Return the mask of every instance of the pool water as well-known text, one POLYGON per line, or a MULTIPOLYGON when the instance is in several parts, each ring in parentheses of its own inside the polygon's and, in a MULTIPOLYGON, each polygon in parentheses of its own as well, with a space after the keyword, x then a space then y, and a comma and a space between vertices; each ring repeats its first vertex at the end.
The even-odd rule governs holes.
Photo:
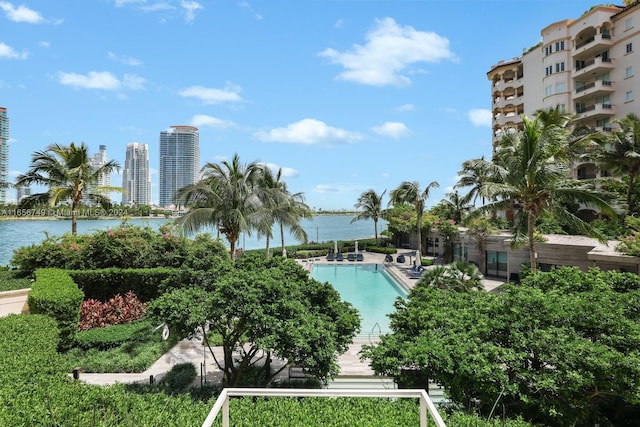
POLYGON ((381 264, 359 264, 335 265, 315 264, 312 271, 312 278, 322 282, 329 282, 340 294, 343 300, 350 302, 359 312, 361 319, 361 334, 364 335, 390 332, 388 314, 395 310, 393 304, 398 297, 406 298, 407 292, 389 274, 381 264))

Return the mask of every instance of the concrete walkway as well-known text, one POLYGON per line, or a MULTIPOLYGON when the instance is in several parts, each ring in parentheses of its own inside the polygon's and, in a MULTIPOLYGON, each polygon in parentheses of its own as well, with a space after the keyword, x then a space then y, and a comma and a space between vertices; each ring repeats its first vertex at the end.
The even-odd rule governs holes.
MULTIPOLYGON (((221 378, 222 373, 215 364, 212 356, 197 339, 188 340, 184 339, 159 359, 148 369, 141 373, 106 374, 80 373, 80 379, 86 383, 104 385, 119 383, 133 383, 138 382, 149 383, 152 375, 156 382, 176 364, 192 362, 195 366, 198 373, 204 365, 207 381, 214 381, 221 378)), ((384 264, 390 273, 409 290, 418 282, 408 277, 404 271, 411 265, 407 263, 401 264, 395 262, 385 263, 383 254, 370 253, 364 252, 364 261, 327 261, 325 257, 297 261, 310 272, 315 263, 324 264, 336 263, 347 264, 370 263, 384 264)), ((370 377, 374 375, 367 361, 361 361, 359 355, 362 345, 374 343, 366 338, 359 337, 354 340, 346 353, 340 356, 338 362, 341 368, 340 377, 370 377)), ((486 291, 491 291, 505 282, 497 280, 484 279, 483 283, 486 291)), ((221 347, 216 347, 213 352, 219 360, 224 360, 221 347)), ((283 371, 285 379, 287 370, 283 371)), ((408 260, 409 251, 406 256, 408 260)))

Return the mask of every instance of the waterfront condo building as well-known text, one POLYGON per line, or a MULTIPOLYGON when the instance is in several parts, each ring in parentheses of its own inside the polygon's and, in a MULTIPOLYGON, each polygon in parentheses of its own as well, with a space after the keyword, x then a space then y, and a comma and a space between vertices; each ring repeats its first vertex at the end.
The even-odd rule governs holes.
MULTIPOLYGON (((95 170, 103 166, 109 161, 107 155, 106 149, 106 145, 99 145, 99 152, 93 155, 90 160, 91 167, 95 170)), ((91 185, 92 188, 99 187, 107 187, 111 186, 111 175, 108 173, 103 173, 98 179, 96 183, 91 185)), ((92 206, 93 203, 86 201, 84 202, 92 206)), ((108 192, 105 192, 105 196, 109 197, 108 192)))
POLYGON ((159 143, 160 147, 159 184, 159 206, 166 207, 178 204, 176 198, 177 191, 186 186, 196 183, 199 177, 200 163, 199 136, 197 127, 188 126, 172 126, 169 130, 160 132, 159 143))
MULTIPOLYGON (((602 5, 592 7, 576 19, 568 19, 552 23, 541 30, 542 41, 524 52, 521 56, 497 62, 487 74, 491 84, 492 134, 494 150, 503 133, 511 129, 521 130, 523 125, 522 114, 532 117, 537 110, 558 107, 562 111, 573 114, 576 121, 594 130, 611 131, 614 125, 612 120, 624 118, 628 113, 640 114, 640 34, 640 2, 629 2, 624 6, 602 5)), ((599 170, 593 161, 575 161, 571 172, 573 180, 592 179, 608 173, 599 170)))
POLYGON ((152 205, 151 194, 151 181, 149 165, 149 151, 148 144, 133 142, 127 144, 125 162, 123 170, 122 183, 123 186, 122 205, 152 205))
POLYGON ((7 197, 7 192, 9 181, 9 119, 7 113, 7 109, 3 107, 0 107, 0 203, 5 204, 8 202, 7 197))

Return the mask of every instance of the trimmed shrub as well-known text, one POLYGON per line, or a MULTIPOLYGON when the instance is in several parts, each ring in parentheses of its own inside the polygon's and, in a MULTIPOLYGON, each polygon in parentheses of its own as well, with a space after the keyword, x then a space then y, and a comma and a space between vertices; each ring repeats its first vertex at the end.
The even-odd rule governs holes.
POLYGON ((57 321, 60 332, 60 349, 69 348, 73 343, 79 322, 81 305, 84 297, 82 292, 65 271, 56 269, 41 269, 36 272, 36 280, 33 284, 28 297, 28 302, 31 313, 48 315, 57 321))
POLYGON ((117 347, 126 342, 131 341, 141 334, 148 334, 152 328, 151 321, 147 320, 138 320, 130 323, 86 330, 78 332, 76 336, 76 346, 84 350, 94 349, 99 350, 104 350, 117 347))
POLYGON ((367 251, 369 252, 385 254, 393 254, 397 253, 397 249, 396 248, 388 247, 368 246, 367 247, 367 251))
POLYGON ((189 362, 190 363, 182 363, 174 365, 170 371, 165 375, 161 381, 161 384, 171 393, 179 392, 182 391, 192 384, 197 375, 196 369, 194 364, 189 362))

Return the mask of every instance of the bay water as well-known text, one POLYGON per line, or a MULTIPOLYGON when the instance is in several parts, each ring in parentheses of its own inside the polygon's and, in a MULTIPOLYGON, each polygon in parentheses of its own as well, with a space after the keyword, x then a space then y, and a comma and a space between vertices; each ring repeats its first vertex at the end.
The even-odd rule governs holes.
MULTIPOLYGON (((21 247, 41 243, 46 237, 59 236, 71 232, 71 220, 39 220, 30 219, 26 220, 0 220, 0 266, 9 265, 14 251, 21 247)), ((336 240, 350 240, 374 237, 374 220, 359 220, 352 223, 353 215, 314 215, 312 219, 302 219, 301 225, 308 235, 308 241, 325 242, 336 240)), ((119 219, 84 219, 78 221, 78 234, 90 234, 97 230, 102 230, 118 227, 123 221, 119 219)), ((254 234, 250 235, 243 233, 236 245, 238 248, 251 249, 257 249, 266 247, 266 240, 254 234)), ((154 229, 175 220, 164 218, 127 219, 128 224, 139 226, 148 226, 154 229)), ((280 247, 280 238, 279 231, 274 226, 274 237, 270 243, 271 248, 280 247)), ((285 246, 301 243, 295 239, 285 230, 285 246)), ((378 220, 378 234, 386 228, 386 221, 378 220)), ((208 232, 215 237, 216 233, 215 229, 202 231, 208 232)), ((223 242, 228 248, 228 242, 221 236, 223 242)))

